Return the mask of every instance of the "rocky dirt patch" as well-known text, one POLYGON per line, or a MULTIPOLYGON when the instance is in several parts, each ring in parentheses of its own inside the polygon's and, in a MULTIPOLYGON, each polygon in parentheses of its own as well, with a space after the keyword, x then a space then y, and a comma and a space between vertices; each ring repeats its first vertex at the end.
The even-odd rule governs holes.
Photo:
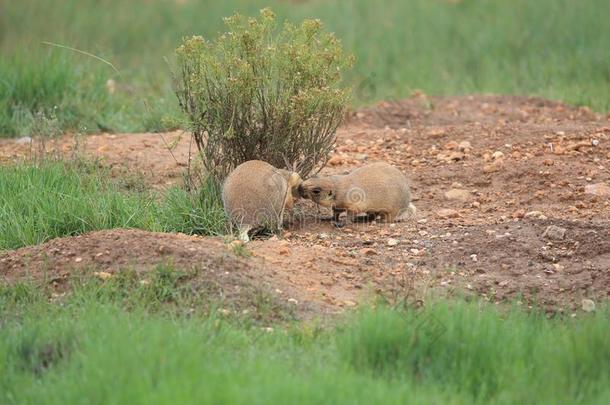
MULTIPOLYGON (((254 242, 247 248, 253 252, 252 262, 261 263, 274 283, 286 283, 277 290, 294 289, 296 301, 316 303, 332 311, 355 305, 370 292, 423 296, 428 292, 476 294, 493 301, 519 300, 525 304, 537 303, 550 310, 581 307, 582 300, 605 301, 610 295, 610 198, 606 191, 610 186, 610 117, 551 101, 534 98, 507 96, 429 97, 420 93, 407 100, 384 103, 354 112, 339 132, 334 155, 322 173, 342 173, 373 161, 386 161, 399 167, 410 177, 418 215, 412 221, 394 224, 353 224, 339 230, 320 220, 317 209, 307 202, 298 203, 292 224, 281 238, 254 242), (562 228, 563 232, 544 235, 550 225, 562 228)), ((130 167, 143 173, 148 183, 160 187, 177 182, 190 154, 188 138, 177 133, 163 134, 99 135, 86 138, 82 151, 113 167, 118 175, 130 167), (173 146, 171 155, 165 145, 173 146)), ((0 161, 13 161, 27 155, 27 146, 7 140, 0 142, 0 161)), ((56 148, 70 150, 72 143, 68 137, 59 141, 56 148)), ((115 244, 129 246, 130 240, 115 244)))

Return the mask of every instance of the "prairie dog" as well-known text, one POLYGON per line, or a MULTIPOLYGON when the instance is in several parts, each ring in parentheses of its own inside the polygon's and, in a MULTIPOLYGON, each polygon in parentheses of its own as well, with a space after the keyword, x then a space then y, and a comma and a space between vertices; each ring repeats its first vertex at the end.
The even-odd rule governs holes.
POLYGON ((222 199, 224 208, 232 224, 239 229, 239 237, 244 241, 249 241, 248 233, 257 228, 267 227, 271 229, 280 229, 282 225, 284 209, 291 209, 295 198, 299 196, 298 187, 302 181, 298 173, 276 168, 265 162, 257 160, 252 160, 243 163, 236 167, 223 182, 222 199))
POLYGON ((324 177, 313 177, 301 183, 299 190, 302 197, 310 199, 320 205, 333 208, 333 218, 336 223, 341 213, 346 211, 350 216, 365 213, 375 217, 379 215, 382 221, 389 222, 405 219, 416 212, 416 208, 411 202, 411 196, 406 176, 397 168, 387 163, 380 162, 370 164, 357 169, 346 175, 335 175, 324 177))

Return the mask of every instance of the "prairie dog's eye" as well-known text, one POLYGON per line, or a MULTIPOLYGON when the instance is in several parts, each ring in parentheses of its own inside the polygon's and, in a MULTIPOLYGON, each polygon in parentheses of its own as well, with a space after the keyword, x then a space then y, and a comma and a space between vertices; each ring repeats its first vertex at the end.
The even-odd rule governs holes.
POLYGON ((329 196, 332 196, 333 194, 333 193, 331 189, 328 193, 329 196))
POLYGON ((312 188, 312 193, 318 195, 316 194, 320 194, 321 190, 320 188, 314 188, 313 190, 312 188))

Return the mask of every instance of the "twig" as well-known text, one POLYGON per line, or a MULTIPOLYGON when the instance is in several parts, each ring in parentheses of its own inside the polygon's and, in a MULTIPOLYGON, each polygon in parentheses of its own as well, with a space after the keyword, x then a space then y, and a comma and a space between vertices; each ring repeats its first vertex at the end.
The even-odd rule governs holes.
POLYGON ((84 51, 65 45, 63 45, 46 41, 42 41, 42 44, 70 50, 96 59, 108 65, 119 75, 121 74, 120 72, 111 62, 91 53, 84 51))

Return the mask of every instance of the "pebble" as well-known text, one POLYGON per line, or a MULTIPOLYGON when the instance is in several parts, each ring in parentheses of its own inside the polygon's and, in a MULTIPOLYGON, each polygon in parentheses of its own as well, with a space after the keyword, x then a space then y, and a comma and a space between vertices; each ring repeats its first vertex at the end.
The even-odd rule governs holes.
POLYGON ((374 250, 376 249, 368 248, 364 248, 360 250, 360 254, 368 256, 377 255, 377 252, 374 250))
POLYGON ((17 144, 27 144, 32 142, 32 138, 28 136, 24 136, 19 138, 14 141, 17 144))
POLYGON ((387 240, 387 245, 390 246, 395 246, 399 244, 400 242, 399 240, 392 238, 391 238, 387 240))
POLYGON ((546 228, 546 229, 542 236, 545 238, 553 240, 560 240, 564 239, 566 231, 568 231, 566 229, 555 225, 551 225, 546 228))
POLYGON ((498 160, 503 158, 504 157, 504 153, 500 151, 495 151, 491 156, 493 160, 498 160))
POLYGON ((456 141, 449 141, 442 147, 445 149, 446 149, 450 150, 457 149, 459 145, 456 141))
POLYGON ((451 200, 456 200, 460 201, 465 202, 471 199, 471 193, 467 190, 454 188, 444 193, 446 199, 451 200))
POLYGON ((343 164, 343 160, 340 156, 336 155, 334 155, 329 159, 327 163, 332 166, 335 166, 343 164))
POLYGON ((355 155, 354 158, 359 161, 364 161, 368 159, 368 156, 369 155, 360 153, 355 155))
POLYGON ((596 308, 595 303, 593 300, 587 299, 582 299, 581 304, 583 311, 587 312, 591 312, 595 311, 596 308))
POLYGON ((500 164, 497 164, 501 161, 498 161, 494 164, 488 164, 483 167, 483 172, 486 173, 492 173, 500 171, 502 167, 500 164))
POLYGON ((454 218, 459 217, 459 214, 457 210, 446 208, 437 211, 437 215, 441 218, 454 218))
POLYGON ((584 192, 589 195, 593 195, 601 197, 610 197, 610 186, 604 183, 594 183, 596 184, 585 185, 584 192))
POLYGON ((112 274, 108 272, 100 271, 98 272, 94 272, 94 276, 95 276, 102 280, 106 280, 112 277, 112 274))
POLYGON ((467 152, 472 149, 471 143, 468 141, 463 141, 459 143, 458 148, 460 151, 467 152))

